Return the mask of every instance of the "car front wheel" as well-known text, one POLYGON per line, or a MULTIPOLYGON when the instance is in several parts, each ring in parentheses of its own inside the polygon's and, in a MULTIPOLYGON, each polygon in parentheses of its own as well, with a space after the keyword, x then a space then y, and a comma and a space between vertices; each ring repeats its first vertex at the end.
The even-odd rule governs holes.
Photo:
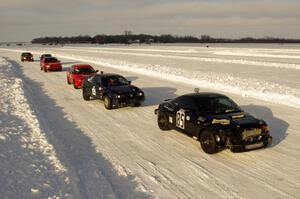
POLYGON ((109 110, 112 109, 112 103, 111 99, 107 96, 104 96, 104 104, 105 108, 109 110))
POLYGON ((200 137, 200 141, 201 147, 204 152, 209 154, 213 154, 217 152, 218 150, 217 143, 214 135, 212 134, 214 133, 208 130, 205 130, 205 131, 201 133, 200 137))
POLYGON ((85 90, 84 88, 83 91, 83 99, 86 101, 90 100, 90 96, 85 90))

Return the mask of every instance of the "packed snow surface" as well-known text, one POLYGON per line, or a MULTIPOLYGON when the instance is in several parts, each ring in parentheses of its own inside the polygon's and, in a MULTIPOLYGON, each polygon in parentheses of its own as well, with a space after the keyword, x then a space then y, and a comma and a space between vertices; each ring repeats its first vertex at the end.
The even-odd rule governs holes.
POLYGON ((1 85, 5 85, 0 92, 1 108, 0 151, 0 172, 5 174, 5 178, 0 179, 1 184, 6 183, 6 187, 0 188, 6 198, 22 196, 22 190, 27 191, 23 198, 37 197, 84 198, 241 198, 297 198, 300 193, 300 134, 299 116, 300 112, 300 46, 287 46, 273 45, 244 47, 230 46, 215 47, 174 45, 130 46, 95 46, 70 46, 58 47, 36 46, 0 48, 1 61, 0 65, 1 85), (192 92, 194 87, 199 87, 200 91, 221 92, 231 97, 245 110, 266 121, 269 125, 274 141, 269 148, 242 153, 232 153, 226 150, 214 155, 205 154, 201 149, 198 142, 180 133, 173 131, 163 132, 158 129, 154 110, 164 99, 173 98, 183 94, 192 92), (73 64, 82 62, 89 63, 100 71, 120 73, 145 91, 146 100, 141 107, 135 108, 130 107, 107 111, 99 100, 83 101, 81 90, 76 90, 66 84, 66 69, 73 64), (50 53, 61 59, 64 71, 45 73, 39 70, 39 62, 27 63, 20 63, 20 54, 23 50, 33 52, 36 60, 43 53, 50 53), (46 146, 47 150, 38 150, 41 154, 38 159, 33 155, 23 156, 27 149, 19 147, 16 143, 22 142, 30 146, 30 139, 22 140, 24 135, 28 136, 39 135, 38 142, 46 146), (27 178, 34 170, 24 168, 23 157, 29 157, 24 161, 41 165, 46 164, 47 172, 41 169, 40 176, 36 174, 38 180, 27 178), (20 133, 12 139, 9 128, 24 129, 25 134, 20 133), (22 182, 27 182, 28 186, 18 184, 17 174, 21 176, 22 182), (47 180, 50 190, 40 186, 47 180), (10 168, 6 165, 17 165, 17 169, 10 168))

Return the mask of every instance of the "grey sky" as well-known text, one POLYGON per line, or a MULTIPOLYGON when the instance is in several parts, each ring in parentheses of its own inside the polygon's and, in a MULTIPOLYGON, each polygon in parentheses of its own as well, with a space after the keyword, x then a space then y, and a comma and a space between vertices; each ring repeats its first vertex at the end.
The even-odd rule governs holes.
POLYGON ((39 0, 0 0, 0 41, 29 41, 35 37, 46 36, 72 36, 82 34, 88 34, 92 36, 99 34, 121 34, 126 30, 130 30, 134 33, 162 34, 187 35, 199 36, 204 34, 208 34, 215 37, 220 37, 237 38, 249 36, 254 37, 263 37, 267 36, 291 38, 300 38, 300 0, 196 0, 186 0, 182 1, 176 0, 86 0, 53 0, 49 1, 39 0))

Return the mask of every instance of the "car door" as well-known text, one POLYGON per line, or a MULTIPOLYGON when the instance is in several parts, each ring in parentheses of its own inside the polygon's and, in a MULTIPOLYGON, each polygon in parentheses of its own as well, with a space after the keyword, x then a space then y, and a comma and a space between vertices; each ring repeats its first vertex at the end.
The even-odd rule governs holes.
POLYGON ((96 98, 102 99, 103 98, 104 90, 102 84, 102 76, 96 75, 98 76, 92 76, 88 78, 88 82, 90 79, 92 82, 90 89, 91 91, 91 95, 96 98))
POLYGON ((176 120, 175 124, 178 129, 181 130, 190 135, 196 135, 197 133, 197 109, 193 100, 188 96, 181 96, 178 100, 174 101, 175 111, 176 109, 175 122, 176 120))

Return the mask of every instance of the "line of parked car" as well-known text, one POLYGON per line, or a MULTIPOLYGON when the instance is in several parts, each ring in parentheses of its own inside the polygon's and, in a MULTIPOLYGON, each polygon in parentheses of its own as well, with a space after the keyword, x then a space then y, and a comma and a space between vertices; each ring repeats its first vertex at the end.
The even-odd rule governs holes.
MULTIPOLYGON (((266 147, 272 142, 272 137, 269 132, 267 124, 264 120, 256 118, 250 114, 243 111, 235 102, 225 95, 216 93, 201 93, 196 89, 194 93, 186 94, 171 100, 166 100, 160 104, 154 112, 157 116, 158 127, 164 131, 173 129, 182 132, 199 141, 204 152, 211 154, 215 153, 225 148, 229 148, 233 152, 240 152, 259 148, 266 147)), ((104 101, 104 105, 106 109, 112 109, 125 106, 140 106, 145 99, 145 94, 141 89, 133 85, 124 77, 118 74, 100 72, 87 64, 74 64, 67 70, 66 75, 67 84, 73 84, 74 88, 78 89, 82 88, 82 95, 84 100, 99 99, 104 101)), ((58 59, 48 54, 43 54, 40 58, 40 64, 41 70, 48 71, 55 70, 62 71, 62 64, 58 59)), ((21 61, 33 61, 33 57, 31 53, 26 52, 21 54, 21 61)))

